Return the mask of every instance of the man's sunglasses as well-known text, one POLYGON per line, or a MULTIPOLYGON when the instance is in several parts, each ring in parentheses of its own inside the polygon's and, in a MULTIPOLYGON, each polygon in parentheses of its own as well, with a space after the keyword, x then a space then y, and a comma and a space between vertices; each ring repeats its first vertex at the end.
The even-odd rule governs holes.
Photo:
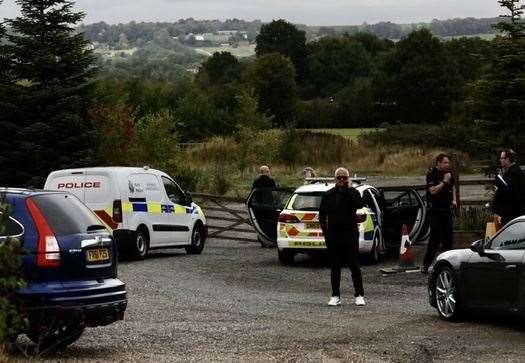
POLYGON ((342 175, 338 176, 335 178, 338 180, 348 180, 349 177, 347 176, 340 176, 342 175))

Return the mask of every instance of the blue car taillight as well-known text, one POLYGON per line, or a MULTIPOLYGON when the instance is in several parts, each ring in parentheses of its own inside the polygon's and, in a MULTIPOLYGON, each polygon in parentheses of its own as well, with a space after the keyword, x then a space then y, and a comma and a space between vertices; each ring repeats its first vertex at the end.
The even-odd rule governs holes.
POLYGON ((37 261, 37 266, 44 268, 55 268, 60 266, 60 249, 55 235, 44 216, 40 210, 31 198, 27 198, 26 205, 37 228, 38 234, 37 261))

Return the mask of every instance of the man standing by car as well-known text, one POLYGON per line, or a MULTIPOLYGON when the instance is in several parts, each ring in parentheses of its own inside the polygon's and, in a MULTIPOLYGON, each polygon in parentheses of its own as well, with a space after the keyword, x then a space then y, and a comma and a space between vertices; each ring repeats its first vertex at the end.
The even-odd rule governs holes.
POLYGON ((259 174, 260 174, 254 181, 252 185, 252 190, 254 189, 267 188, 275 188, 276 184, 273 178, 271 178, 270 168, 266 165, 262 165, 259 170, 259 174))
POLYGON ((495 184, 497 189, 495 195, 492 208, 495 222, 502 226, 518 216, 525 214, 525 177, 523 172, 520 167, 516 164, 516 153, 511 149, 504 149, 500 155, 501 172, 496 177, 495 184))
POLYGON ((441 245, 443 252, 452 249, 453 235, 453 231, 452 208, 457 207, 455 184, 450 168, 450 158, 445 154, 441 153, 436 158, 436 165, 429 170, 426 177, 427 191, 427 199, 430 205, 430 224, 431 232, 429 241, 423 263, 422 272, 426 274, 441 245))
POLYGON ((341 305, 340 292, 341 269, 344 262, 348 261, 352 276, 353 283, 355 291, 355 304, 359 306, 365 305, 362 277, 358 259, 359 255, 359 233, 356 221, 356 210, 366 206, 359 192, 354 188, 349 185, 349 173, 347 169, 343 168, 338 168, 335 173, 335 187, 326 192, 323 196, 320 204, 319 215, 319 222, 324 235, 328 251, 331 270, 331 276, 332 296, 327 304, 331 306, 341 305))

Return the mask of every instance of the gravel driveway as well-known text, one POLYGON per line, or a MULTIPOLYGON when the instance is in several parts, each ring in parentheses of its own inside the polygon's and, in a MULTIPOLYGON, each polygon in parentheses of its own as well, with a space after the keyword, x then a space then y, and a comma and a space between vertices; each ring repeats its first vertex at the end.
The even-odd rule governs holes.
MULTIPOLYGON (((324 361, 374 361, 414 362, 443 361, 522 361, 525 354, 525 331, 520 324, 509 321, 469 320, 452 324, 441 321, 427 302, 426 277, 418 273, 383 276, 378 272, 379 266, 363 266, 367 306, 360 308, 353 305, 349 273, 344 274, 342 284, 343 306, 332 308, 326 306, 329 296, 329 270, 321 259, 299 257, 294 267, 279 266, 276 249, 261 249, 258 244, 210 240, 201 256, 189 256, 178 250, 155 252, 145 261, 120 264, 120 278, 127 283, 129 304, 124 321, 102 328, 88 329, 80 340, 64 352, 48 357, 54 360, 159 362, 186 361, 324 361)), ((396 261, 383 261, 380 266, 392 266, 396 261)), ((417 247, 417 254, 421 255, 422 247, 417 247)))

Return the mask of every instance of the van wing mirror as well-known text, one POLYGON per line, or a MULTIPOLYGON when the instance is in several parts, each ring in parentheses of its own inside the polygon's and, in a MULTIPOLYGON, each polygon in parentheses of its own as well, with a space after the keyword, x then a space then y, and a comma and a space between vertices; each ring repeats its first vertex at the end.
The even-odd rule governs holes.
POLYGON ((189 191, 185 191, 185 198, 186 204, 191 205, 193 202, 191 194, 189 191))

